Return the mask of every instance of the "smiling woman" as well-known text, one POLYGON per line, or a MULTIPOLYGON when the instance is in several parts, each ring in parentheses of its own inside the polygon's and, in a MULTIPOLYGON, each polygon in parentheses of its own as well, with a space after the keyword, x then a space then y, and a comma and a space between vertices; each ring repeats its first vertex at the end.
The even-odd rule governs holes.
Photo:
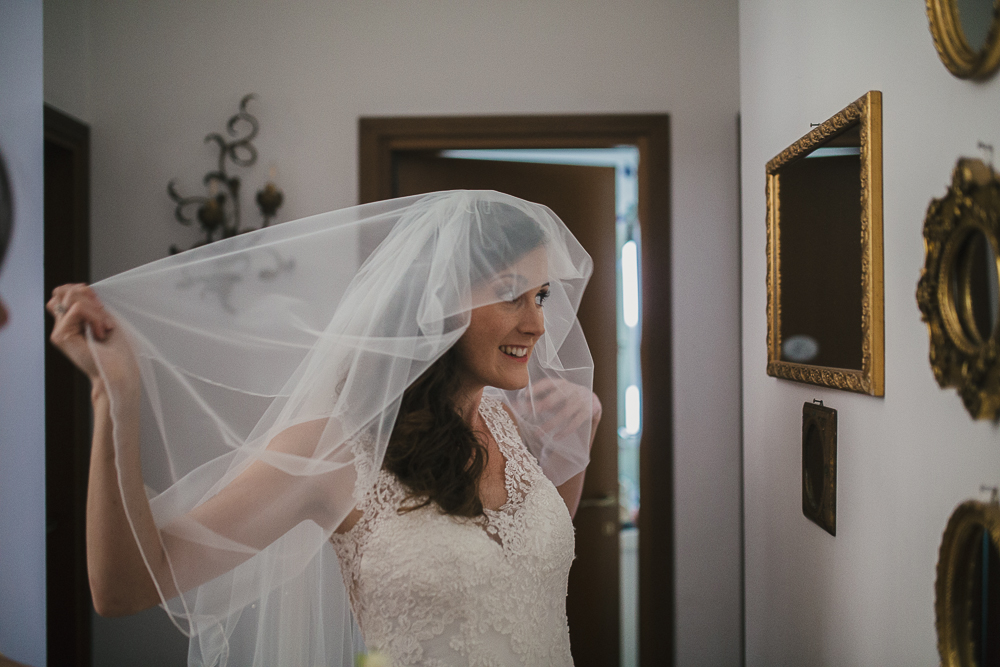
POLYGON ((457 343, 405 390, 383 465, 401 481, 418 508, 434 502, 450 514, 469 517, 482 514, 482 478, 489 462, 489 437, 479 424, 478 409, 485 386, 514 392, 529 386, 528 364, 531 350, 544 332, 543 303, 549 292, 549 283, 524 291, 524 287, 547 275, 545 236, 538 224, 513 207, 494 202, 488 215, 495 225, 481 231, 483 252, 474 265, 473 301, 487 304, 470 310, 468 327, 457 343), (496 267, 508 267, 497 275, 496 267))
MULTIPOLYGON (((467 373, 471 375, 469 380, 503 389, 513 390, 526 386, 528 381, 527 364, 534 346, 544 333, 543 304, 550 294, 548 282, 522 291, 524 284, 531 280, 516 272, 498 278, 498 291, 502 301, 475 309, 471 313, 469 328, 456 346, 457 353, 467 373), (510 282, 520 286, 510 288, 510 282)), ((530 264, 544 264, 544 251, 539 249, 518 263, 527 266, 515 267, 515 271, 522 271, 526 274, 545 272, 543 268, 530 264)))
POLYGON ((56 319, 52 340, 92 379, 95 425, 88 507, 88 564, 96 608, 103 614, 127 614, 160 601, 191 640, 191 664, 349 665, 362 645, 388 654, 395 664, 572 665, 565 607, 567 576, 573 557, 573 514, 600 409, 591 392, 594 365, 575 314, 593 262, 549 209, 494 192, 456 191, 375 203, 254 232, 174 256, 96 284, 58 287, 47 307, 56 319), (279 258, 296 269, 277 278, 264 269, 279 258), (380 239, 375 251, 357 256, 359 237, 380 239))

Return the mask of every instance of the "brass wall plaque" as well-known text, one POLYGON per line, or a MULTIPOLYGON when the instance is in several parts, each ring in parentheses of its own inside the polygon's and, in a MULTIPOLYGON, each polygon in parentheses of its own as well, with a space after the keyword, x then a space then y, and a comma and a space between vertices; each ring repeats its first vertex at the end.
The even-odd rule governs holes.
POLYGON ((836 481, 837 459, 837 410, 813 403, 804 403, 802 417, 802 504, 803 514, 832 535, 836 535, 836 481))

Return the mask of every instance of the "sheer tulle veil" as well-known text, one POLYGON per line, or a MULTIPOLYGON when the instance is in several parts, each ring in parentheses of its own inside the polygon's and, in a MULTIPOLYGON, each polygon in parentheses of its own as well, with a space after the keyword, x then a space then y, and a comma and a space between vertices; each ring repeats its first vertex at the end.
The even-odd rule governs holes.
MULTIPOLYGON (((593 363, 575 313, 592 268, 591 259, 562 222, 548 208, 495 192, 453 191, 378 202, 285 223, 207 245, 112 277, 93 286, 126 335, 139 364, 142 388, 139 423, 124 406, 134 405, 134 396, 110 395, 118 462, 138 431, 143 481, 168 567, 152 567, 153 554, 144 553, 172 621, 191 638, 189 665, 353 666, 360 639, 329 536, 374 483, 405 389, 463 335, 473 308, 508 299, 547 281, 552 294, 544 306, 545 330, 529 362, 530 386, 516 392, 486 388, 503 399, 547 476, 558 486, 587 465, 591 423, 559 423, 567 402, 590 401, 593 363)), ((90 342, 103 373, 107 366, 103 345, 90 342)), ((139 473, 119 463, 119 480, 139 473)), ((125 506, 134 528, 137 508, 125 506)))

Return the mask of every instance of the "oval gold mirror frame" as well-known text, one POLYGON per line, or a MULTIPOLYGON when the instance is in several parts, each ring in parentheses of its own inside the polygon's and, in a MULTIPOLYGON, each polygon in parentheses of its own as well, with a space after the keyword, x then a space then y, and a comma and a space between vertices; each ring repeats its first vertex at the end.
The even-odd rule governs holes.
POLYGON ((982 80, 990 76, 1000 64, 1000 2, 994 0, 991 21, 983 46, 977 51, 971 47, 963 29, 958 7, 958 0, 926 0, 927 13, 934 44, 941 60, 948 70, 958 78, 982 80))
POLYGON ((976 566, 976 550, 982 549, 982 534, 986 533, 994 549, 1000 551, 1000 506, 995 502, 986 503, 970 500, 959 505, 951 515, 940 545, 935 585, 935 624, 942 667, 971 667, 977 664, 975 657, 975 643, 972 636, 974 605, 973 595, 976 566))
MULTIPOLYGON (((967 270, 960 259, 963 245, 973 234, 981 234, 988 243, 994 267, 1000 267, 1000 180, 996 172, 978 159, 961 158, 953 171, 952 183, 945 198, 931 200, 924 223, 925 264, 917 288, 917 303, 928 328, 930 343, 930 362, 935 379, 942 388, 956 387, 968 412, 975 419, 1000 419, 1000 327, 994 326, 988 336, 969 335, 967 322, 972 320, 973 297, 967 270), (956 284, 961 291, 956 300, 956 284)), ((999 285, 986 285, 986 293, 994 300, 988 307, 995 312, 1000 310, 998 299, 999 285)))

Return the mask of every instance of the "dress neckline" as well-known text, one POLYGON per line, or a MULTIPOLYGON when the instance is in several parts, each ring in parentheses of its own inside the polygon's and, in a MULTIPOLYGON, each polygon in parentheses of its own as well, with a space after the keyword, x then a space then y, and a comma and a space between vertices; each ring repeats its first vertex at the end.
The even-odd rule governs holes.
POLYGON ((518 468, 522 467, 516 460, 513 449, 511 429, 503 427, 513 427, 515 434, 517 430, 499 399, 484 394, 480 403, 479 412, 490 434, 493 438, 504 461, 504 486, 507 500, 495 509, 483 507, 484 514, 490 519, 505 515, 512 515, 523 505, 528 489, 519 488, 517 482, 518 478, 523 478, 523 472, 519 475, 518 468))

